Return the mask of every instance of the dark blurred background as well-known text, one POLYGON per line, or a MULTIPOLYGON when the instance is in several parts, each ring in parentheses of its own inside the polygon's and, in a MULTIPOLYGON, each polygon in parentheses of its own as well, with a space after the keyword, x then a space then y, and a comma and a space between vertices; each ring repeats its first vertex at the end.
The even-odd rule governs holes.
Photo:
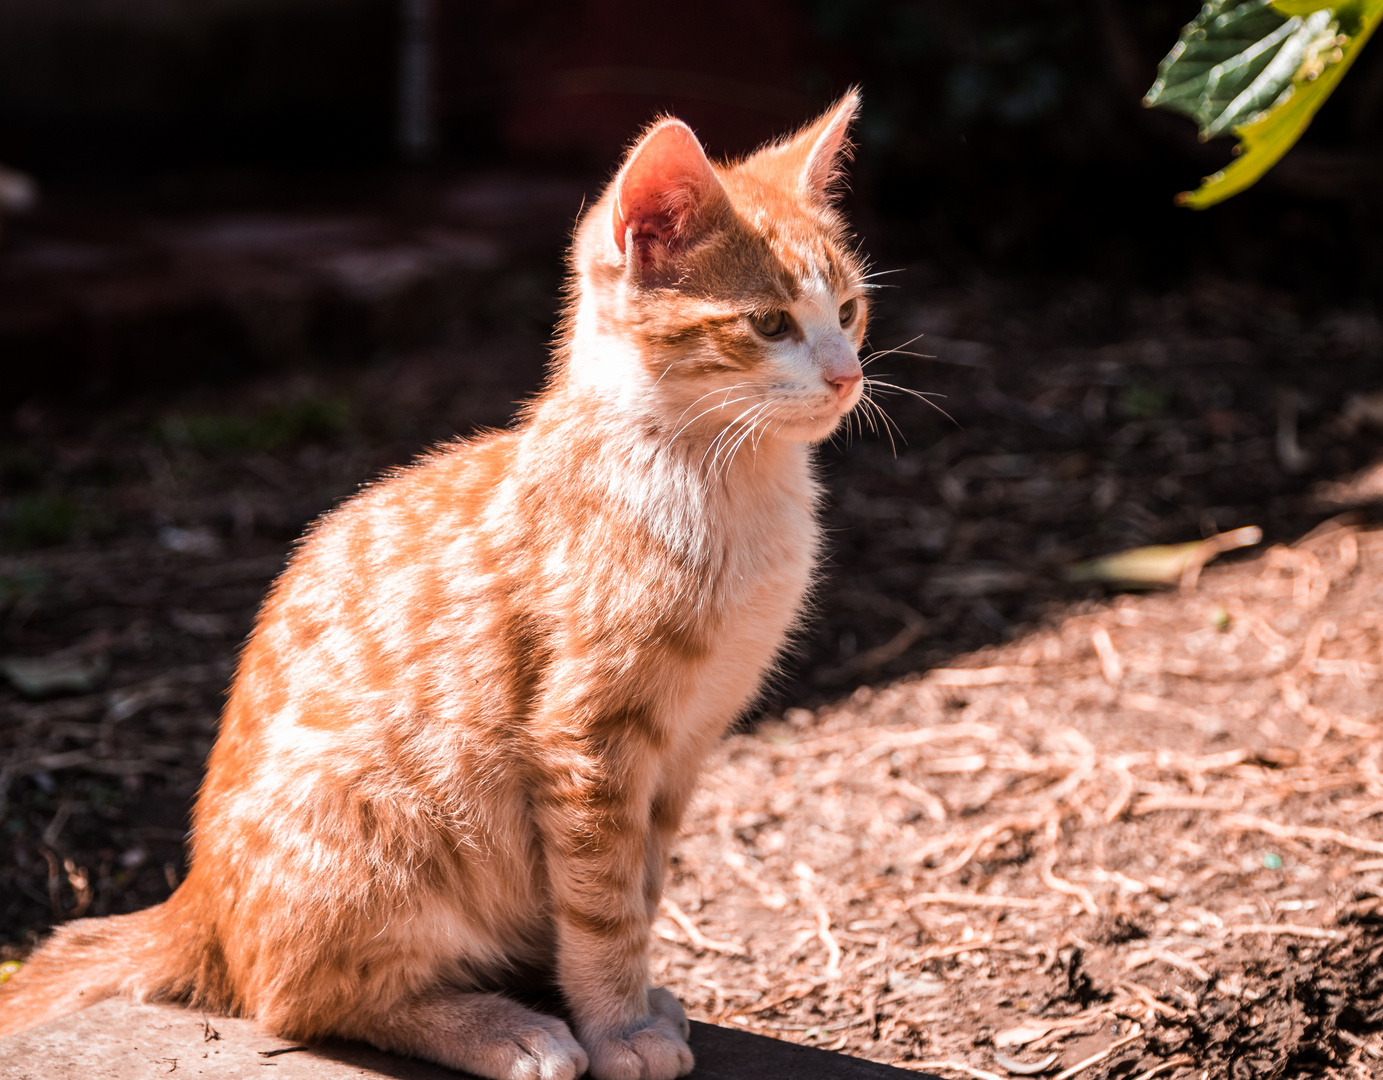
POLYGON ((419 35, 425 58, 426 151, 434 166, 527 165, 602 174, 638 126, 664 110, 688 119, 715 153, 738 153, 804 119, 852 82, 867 91, 855 187, 860 200, 891 223, 891 242, 952 256, 1051 267, 1051 259, 1126 275, 1171 275, 1201 258, 1334 292, 1367 282, 1364 232, 1372 228, 1383 116, 1383 60, 1368 52, 1297 152, 1257 194, 1207 219, 1171 213, 1169 195, 1228 158, 1227 147, 1199 147, 1190 123, 1139 108, 1160 59, 1197 6, 1172 0, 1028 0, 972 6, 928 0, 808 0, 528 3, 431 0, 9 0, 0 7, 0 159, 32 172, 56 188, 125 188, 216 170, 388 170, 401 156, 400 98, 412 78, 408 38, 419 35))
MULTIPOLYGON (((292 309, 283 294, 309 287, 278 258, 281 287, 228 282, 206 265, 234 247, 271 261, 293 249, 340 253, 346 208, 474 228, 546 216, 554 238, 640 126, 664 110, 688 119, 714 154, 739 154, 806 119, 853 83, 866 91, 850 207, 872 255, 893 265, 928 260, 952 281, 977 272, 1088 276, 1119 287, 1164 289, 1206 273, 1284 288, 1306 309, 1377 298, 1383 285, 1379 182, 1383 177, 1383 49, 1369 49, 1297 150, 1254 191, 1207 215, 1174 210, 1171 197, 1229 159, 1229 144, 1200 145, 1188 120, 1142 109, 1139 100, 1182 23, 1196 13, 1195 0, 1027 0, 967 6, 933 0, 675 0, 653 5, 626 0, 490 0, 9 0, 0 7, 0 161, 36 176, 44 196, 39 224, 12 223, 9 259, 0 271, 0 360, 12 370, 0 393, 11 406, 39 389, 96 393, 258 371, 296 352, 328 357, 372 351, 354 327, 312 308, 306 337, 243 314, 245 289, 292 309), (292 208, 336 211, 335 222, 253 222, 197 234, 132 228, 130 213, 264 213, 292 208), (160 330, 122 330, 142 304, 166 324, 160 330), (508 179, 466 194, 463 179, 489 173, 508 179), (112 297, 91 283, 113 277, 124 283, 112 297)), ((418 256, 455 270, 485 258, 473 248, 418 256)), ((433 310, 410 331, 424 340, 447 317, 433 310)))
POLYGON ((54 191, 167 189, 213 172, 388 171, 405 155, 428 158, 433 169, 525 166, 602 176, 638 126, 665 109, 688 119, 717 154, 736 154, 806 118, 853 82, 866 90, 855 188, 857 201, 889 226, 870 241, 951 260, 1050 270, 1070 267, 1137 280, 1167 280, 1198 265, 1263 276, 1318 298, 1375 288, 1383 85, 1383 50, 1368 50, 1294 155, 1257 192, 1209 216, 1173 212, 1169 196, 1228 159, 1228 147, 1198 145, 1189 121, 1139 108, 1158 61, 1197 8, 1193 0, 1024 0, 968 5, 928 0, 672 0, 654 5, 625 0, 489 0, 9 0, 0 7, 0 160, 32 172, 54 191), (408 150, 399 107, 414 72, 409 40, 415 34, 425 57, 421 91, 427 132, 408 150))

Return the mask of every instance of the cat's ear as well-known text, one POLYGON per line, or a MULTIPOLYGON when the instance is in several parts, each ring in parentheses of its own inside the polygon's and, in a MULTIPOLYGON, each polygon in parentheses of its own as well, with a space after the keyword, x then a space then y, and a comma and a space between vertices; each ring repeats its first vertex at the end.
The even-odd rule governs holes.
POLYGON ((861 97, 858 90, 853 89, 815 121, 805 127, 786 143, 783 150, 796 167, 798 187, 808 196, 818 201, 828 202, 836 186, 842 178, 844 165, 851 157, 853 148, 848 133, 861 105, 861 97))
POLYGON ((669 118, 653 126, 634 147, 615 180, 611 227, 617 248, 641 274, 672 259, 695 237, 697 226, 703 223, 711 211, 728 205, 728 198, 694 132, 683 122, 669 118))

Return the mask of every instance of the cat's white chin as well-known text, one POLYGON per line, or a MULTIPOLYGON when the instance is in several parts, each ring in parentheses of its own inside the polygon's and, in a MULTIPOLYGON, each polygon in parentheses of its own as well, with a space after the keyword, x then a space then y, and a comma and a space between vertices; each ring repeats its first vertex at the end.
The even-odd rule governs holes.
POLYGON ((824 442, 840 429, 850 410, 846 409, 827 414, 810 415, 781 422, 775 431, 779 438, 812 444, 824 442))

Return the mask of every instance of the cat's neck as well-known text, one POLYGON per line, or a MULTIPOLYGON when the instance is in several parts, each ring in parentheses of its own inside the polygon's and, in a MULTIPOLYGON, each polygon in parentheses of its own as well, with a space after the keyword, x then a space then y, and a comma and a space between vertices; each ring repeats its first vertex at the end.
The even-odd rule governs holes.
POLYGON ((560 489, 595 498, 606 507, 622 506, 636 527, 654 536, 694 565, 716 566, 733 552, 762 546, 762 535, 800 535, 804 544, 814 548, 816 534, 812 516, 819 496, 809 445, 765 431, 736 443, 739 434, 732 430, 687 429, 672 418, 641 408, 635 398, 560 375, 534 404, 524 436, 519 472, 549 492, 560 489))
POLYGON ((561 357, 561 383, 604 412, 611 412, 637 420, 646 420, 657 413, 656 385, 652 386, 647 358, 642 355, 629 329, 629 315, 621 301, 623 294, 612 281, 596 282, 586 275, 575 288, 580 300, 570 312, 570 323, 561 357))
POLYGON ((532 408, 532 431, 543 443, 583 447, 584 465, 596 459, 618 464, 627 483, 638 483, 641 477, 676 473, 680 485, 695 486, 704 496, 718 501, 756 498, 766 488, 798 488, 812 483, 811 449, 808 443, 780 436, 770 425, 752 429, 734 425, 714 427, 688 423, 684 410, 673 411, 651 408, 620 388, 603 389, 571 378, 559 378, 532 408))
POLYGON ((647 356, 619 326, 622 313, 611 309, 612 298, 596 299, 597 290, 586 282, 560 357, 560 374, 552 389, 562 411, 583 414, 588 423, 641 455, 651 453, 682 460, 704 479, 708 488, 732 492, 775 477, 808 476, 810 451, 800 440, 780 438, 773 424, 748 425, 731 416, 720 426, 707 422, 708 402, 714 402, 720 394, 710 394, 687 403, 670 401, 666 387, 660 385, 664 366, 657 356, 647 356))

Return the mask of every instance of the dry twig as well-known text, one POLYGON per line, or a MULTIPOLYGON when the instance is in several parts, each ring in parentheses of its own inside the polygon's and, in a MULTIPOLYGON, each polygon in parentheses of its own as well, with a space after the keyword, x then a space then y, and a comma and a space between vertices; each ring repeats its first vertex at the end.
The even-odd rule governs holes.
POLYGON ((727 955, 744 957, 748 955, 748 950, 741 944, 735 942, 717 941, 706 936, 671 898, 665 895, 661 902, 661 909, 684 931, 692 947, 700 951, 709 951, 727 955))

